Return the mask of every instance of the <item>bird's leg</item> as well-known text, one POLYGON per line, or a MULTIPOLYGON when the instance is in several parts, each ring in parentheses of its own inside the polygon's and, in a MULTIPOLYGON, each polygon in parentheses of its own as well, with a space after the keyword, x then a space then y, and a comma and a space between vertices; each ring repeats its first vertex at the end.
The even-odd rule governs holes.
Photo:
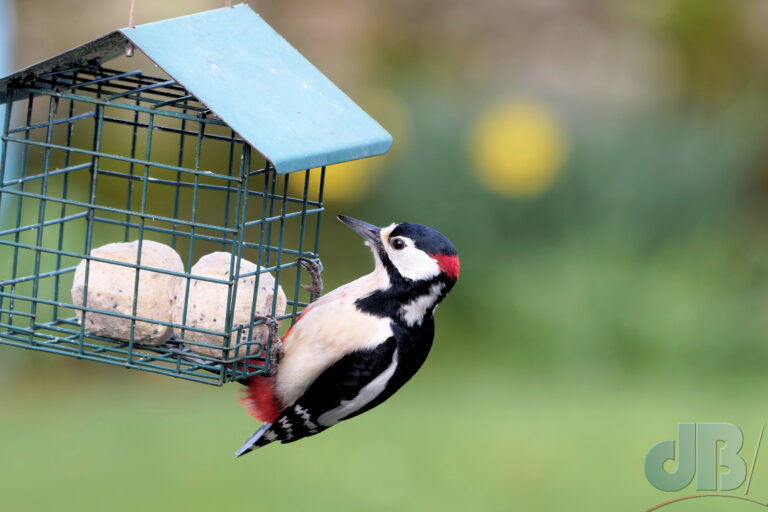
POLYGON ((323 283, 321 275, 323 271, 323 267, 322 263, 319 259, 315 260, 299 257, 297 261, 310 275, 312 281, 312 285, 299 285, 304 289, 311 293, 310 303, 317 299, 322 295, 323 287, 323 283))
POLYGON ((268 315, 264 316, 256 316, 253 320, 262 321, 268 330, 269 347, 268 362, 268 376, 272 377, 276 374, 277 368, 283 354, 283 344, 279 335, 279 323, 274 316, 268 315))

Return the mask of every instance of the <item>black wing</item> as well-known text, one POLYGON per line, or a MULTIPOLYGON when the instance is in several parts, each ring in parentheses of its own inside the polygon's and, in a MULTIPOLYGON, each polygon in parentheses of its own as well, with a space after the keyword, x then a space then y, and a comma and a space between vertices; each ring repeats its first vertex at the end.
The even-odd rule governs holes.
POLYGON ((294 403, 285 409, 281 415, 274 423, 266 425, 256 432, 236 454, 238 456, 275 441, 292 442, 318 433, 340 421, 360 414, 376 406, 391 396, 410 376, 403 380, 398 371, 399 362, 398 345, 395 337, 390 337, 383 343, 370 350, 360 350, 347 354, 321 374, 294 403))

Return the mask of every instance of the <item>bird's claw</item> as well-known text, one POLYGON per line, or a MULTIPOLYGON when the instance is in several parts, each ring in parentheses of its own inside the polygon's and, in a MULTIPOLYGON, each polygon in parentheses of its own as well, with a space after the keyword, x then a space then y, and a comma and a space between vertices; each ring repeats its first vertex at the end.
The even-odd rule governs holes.
POLYGON ((310 275, 312 281, 312 285, 299 285, 304 289, 309 291, 311 295, 310 302, 312 302, 322 295, 323 287, 323 283, 321 275, 323 271, 323 266, 321 260, 318 259, 314 260, 302 257, 298 257, 297 261, 310 275))
POLYGON ((271 377, 275 375, 280 361, 283 354, 283 344, 279 336, 279 323, 275 317, 270 315, 258 316, 253 319, 256 321, 262 321, 268 330, 269 349, 268 358, 268 371, 267 375, 271 377))

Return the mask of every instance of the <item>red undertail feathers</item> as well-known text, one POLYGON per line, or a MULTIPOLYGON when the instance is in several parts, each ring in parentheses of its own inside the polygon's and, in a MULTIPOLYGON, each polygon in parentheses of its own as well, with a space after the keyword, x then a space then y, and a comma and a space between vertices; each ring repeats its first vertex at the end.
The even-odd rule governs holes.
POLYGON ((240 403, 245 406, 251 416, 264 423, 273 423, 279 416, 282 409, 274 389, 274 378, 263 376, 254 376, 249 379, 249 384, 247 389, 243 390, 243 395, 240 400, 240 403))

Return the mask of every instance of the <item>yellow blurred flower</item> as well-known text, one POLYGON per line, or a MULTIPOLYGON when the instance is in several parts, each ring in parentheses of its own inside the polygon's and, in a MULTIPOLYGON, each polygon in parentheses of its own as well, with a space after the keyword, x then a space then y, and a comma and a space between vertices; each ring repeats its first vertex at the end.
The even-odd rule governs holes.
POLYGON ((492 105, 480 114, 471 129, 469 141, 473 168, 479 181, 493 192, 510 197, 522 197, 539 195, 551 186, 562 168, 567 151, 567 140, 555 114, 547 105, 538 102, 503 100, 492 105))
MULTIPOLYGON (((358 103, 368 114, 379 122, 393 137, 393 146, 387 154, 380 156, 351 161, 328 166, 326 170, 324 193, 324 200, 328 202, 340 202, 356 200, 370 192, 379 180, 382 170, 390 163, 401 155, 410 142, 411 136, 411 119, 410 112, 404 100, 388 89, 371 88, 353 96, 358 103)), ((296 178, 289 181, 289 189, 292 194, 300 196, 303 191, 304 178, 296 178)), ((310 173, 310 190, 317 190, 321 174, 318 169, 310 173)))

